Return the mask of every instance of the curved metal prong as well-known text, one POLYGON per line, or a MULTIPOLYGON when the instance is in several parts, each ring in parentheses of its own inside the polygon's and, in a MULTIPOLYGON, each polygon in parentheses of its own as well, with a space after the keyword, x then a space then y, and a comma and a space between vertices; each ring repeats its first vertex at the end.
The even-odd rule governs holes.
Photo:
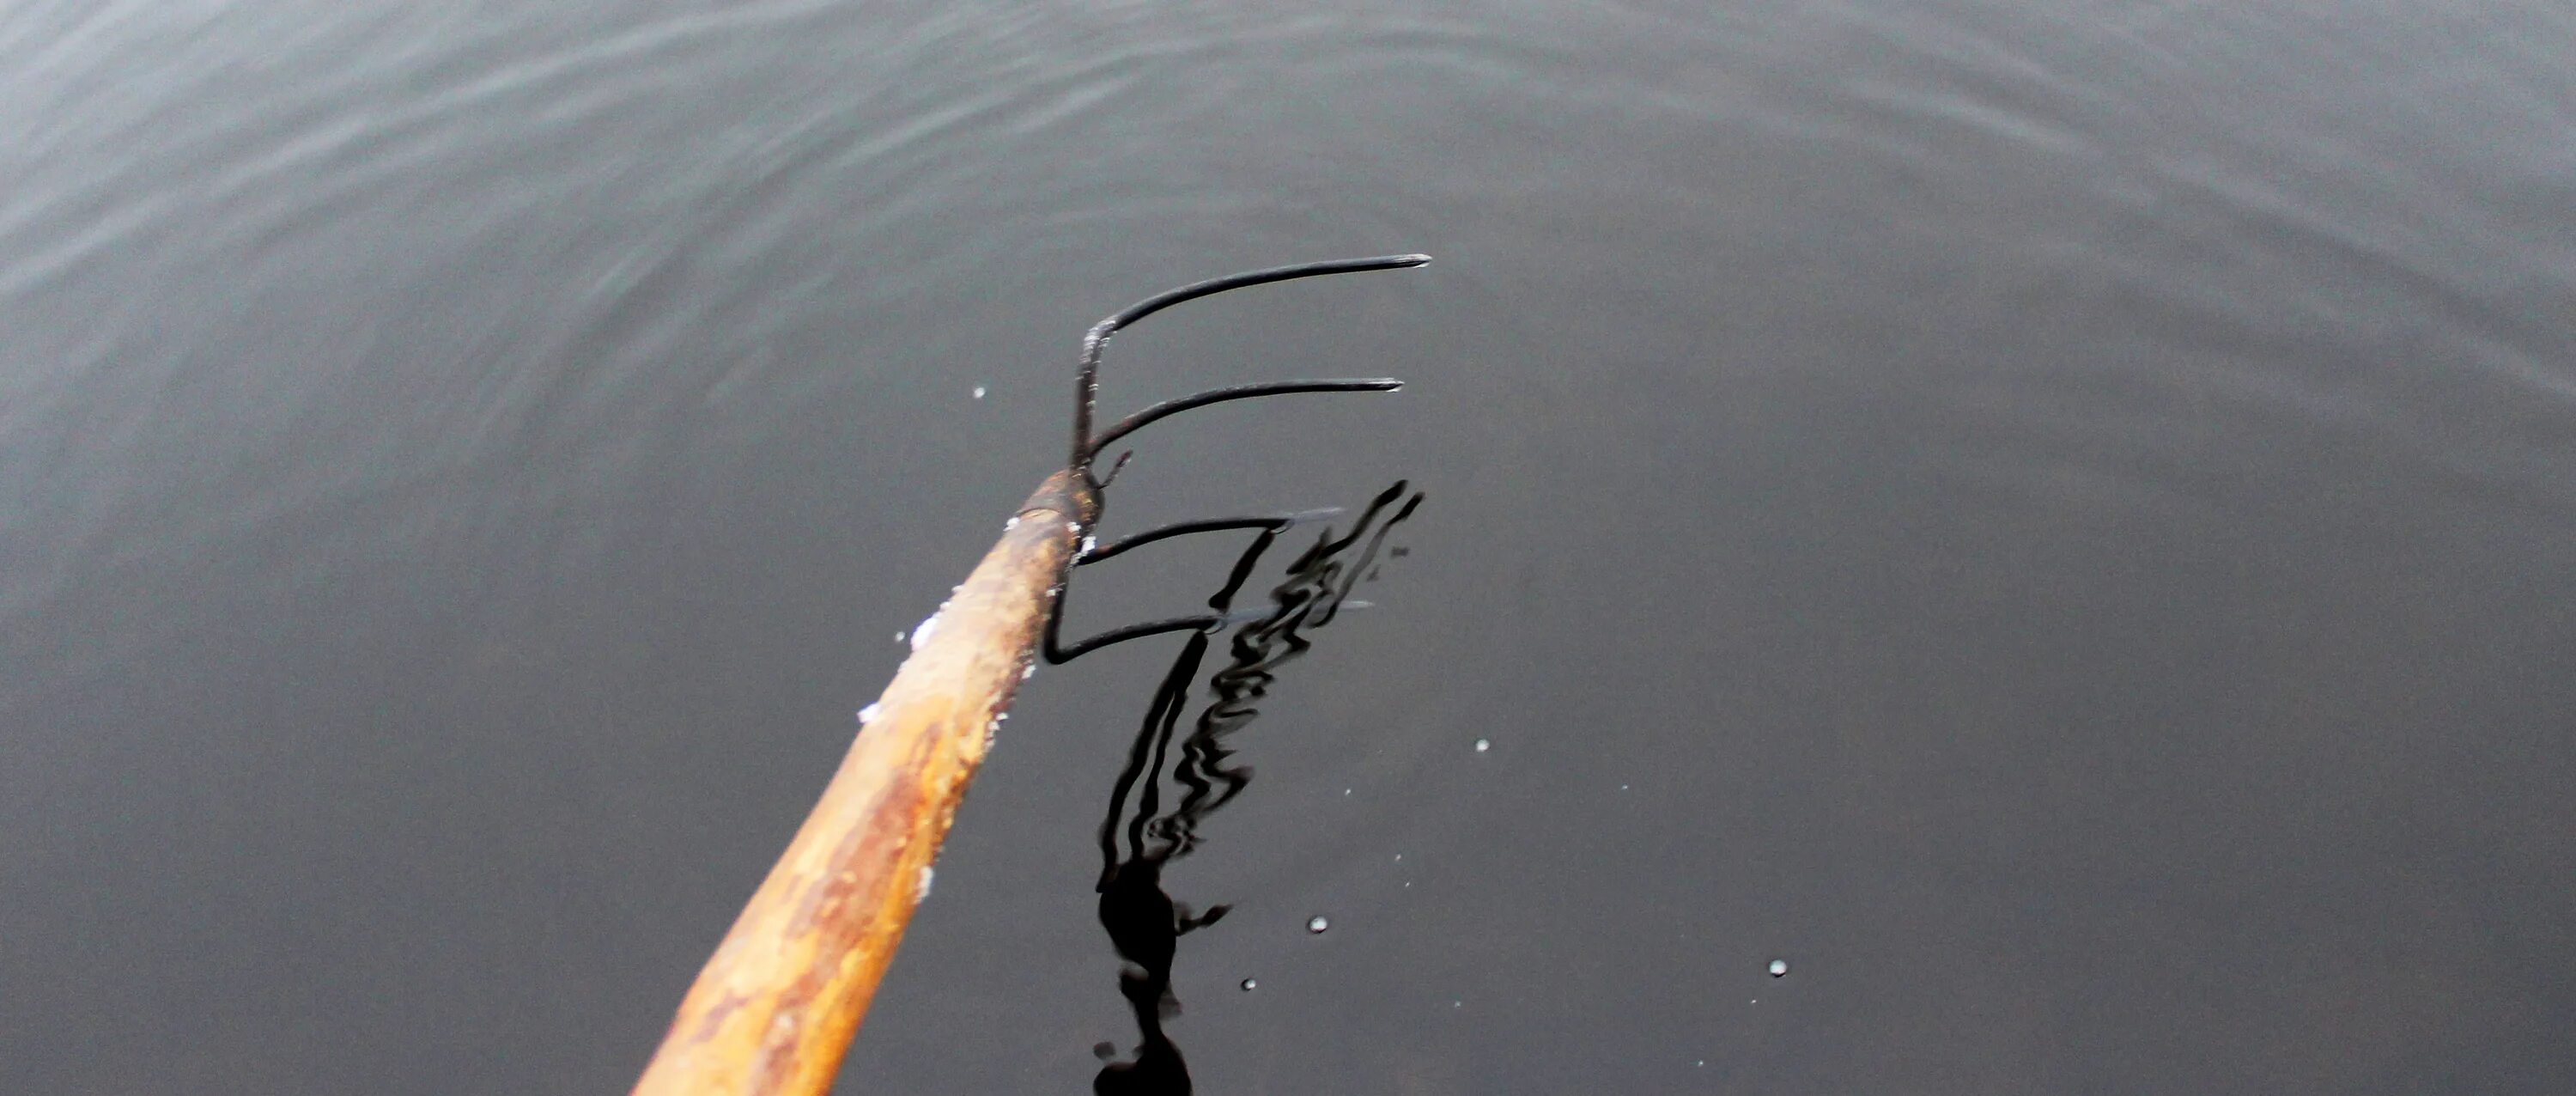
POLYGON ((1191 409, 1229 400, 1247 400, 1259 396, 1283 396, 1299 392, 1392 392, 1404 386, 1404 382, 1391 377, 1353 377, 1346 379, 1305 381, 1270 381, 1260 384, 1236 384, 1162 402, 1119 420, 1090 445, 1094 452, 1107 448, 1110 443, 1134 433, 1155 420, 1191 409))
POLYGON ((1225 624, 1225 617, 1210 613, 1130 625, 1110 630, 1078 642, 1068 647, 1060 646, 1057 639, 1056 618, 1050 618, 1043 644, 1042 655, 1049 664, 1061 665, 1094 650, 1124 641, 1180 631, 1197 631, 1225 624))
POLYGON ((1151 408, 1122 422, 1105 437, 1094 439, 1091 429, 1098 388, 1098 368, 1109 339, 1124 327, 1172 305, 1234 289, 1318 275, 1418 267, 1432 261, 1429 255, 1405 254, 1302 264, 1248 271, 1178 287, 1145 299, 1103 319, 1086 334, 1079 366, 1071 467, 1087 472, 1091 459, 1111 440, 1164 415, 1222 400, 1298 391, 1384 390, 1393 387, 1393 381, 1288 382, 1284 385, 1260 385, 1216 390, 1151 408))
POLYGON ((1051 604, 1042 635, 1041 654, 1051 664, 1060 665, 1093 650, 1127 640, 1178 631, 1197 630, 1225 626, 1234 596, 1242 589, 1260 559, 1279 536, 1278 528, 1265 528, 1241 553, 1223 586, 1206 602, 1217 614, 1203 614, 1131 625, 1105 632, 1067 647, 1058 639, 1066 600, 1061 590, 1051 604))
POLYGON ((1232 517, 1194 520, 1168 524, 1131 535, 1103 547, 1093 548, 1082 553, 1074 560, 1077 566, 1100 562, 1141 546, 1174 537, 1194 533, 1256 528, 1280 531, 1297 524, 1335 516, 1345 511, 1340 506, 1278 515, 1232 517))

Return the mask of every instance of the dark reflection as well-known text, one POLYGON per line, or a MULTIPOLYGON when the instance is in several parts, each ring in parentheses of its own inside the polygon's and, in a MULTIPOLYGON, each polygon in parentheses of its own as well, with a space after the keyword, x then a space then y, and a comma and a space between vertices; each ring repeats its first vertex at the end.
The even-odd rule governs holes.
POLYGON ((1162 1025, 1180 1010, 1170 982, 1179 938, 1220 921, 1230 907, 1216 903, 1200 913, 1170 897, 1161 884, 1164 866, 1196 848, 1198 825, 1248 787, 1253 769, 1235 761, 1229 740, 1254 720, 1279 667, 1310 649, 1304 633, 1333 621, 1362 577, 1376 578, 1375 561, 1389 532, 1412 515, 1424 496, 1399 481, 1377 496, 1344 536, 1329 528, 1288 566, 1284 580, 1271 591, 1269 607, 1248 617, 1233 610, 1233 602, 1282 533, 1265 530, 1247 547, 1209 604, 1227 623, 1192 633, 1153 697, 1113 794, 1099 835, 1104 868, 1098 885, 1100 921, 1125 964, 1119 989, 1133 1011, 1142 1037, 1131 1059, 1107 1063, 1094 1079, 1095 1093, 1167 1096, 1192 1092, 1186 1063, 1162 1025), (1174 743, 1213 642, 1231 626, 1230 661, 1207 678, 1208 698, 1185 737, 1174 743), (1167 785, 1176 800, 1165 806, 1167 785))

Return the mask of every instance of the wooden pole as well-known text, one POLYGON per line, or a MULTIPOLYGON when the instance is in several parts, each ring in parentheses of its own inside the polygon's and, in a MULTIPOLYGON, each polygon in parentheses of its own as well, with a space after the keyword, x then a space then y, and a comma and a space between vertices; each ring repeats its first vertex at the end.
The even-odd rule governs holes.
POLYGON ((703 969, 634 1092, 639 1096, 824 1093, 829 1086, 929 878, 931 864, 975 770, 1037 653, 1045 622, 1084 534, 1099 513, 1099 496, 1081 470, 1053 474, 1032 495, 954 597, 913 637, 915 648, 876 703, 820 801, 703 969))

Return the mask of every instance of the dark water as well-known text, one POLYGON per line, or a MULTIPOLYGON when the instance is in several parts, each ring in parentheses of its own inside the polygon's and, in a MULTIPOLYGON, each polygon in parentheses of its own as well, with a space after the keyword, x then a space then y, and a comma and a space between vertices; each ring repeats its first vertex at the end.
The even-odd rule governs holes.
MULTIPOLYGON (((1397 374, 1408 391, 1212 408, 1142 434, 1107 525, 1362 502, 1400 477, 1426 494, 1364 598, 1270 682, 1226 762, 1259 775, 1151 869, 1153 890, 1207 923, 1173 939, 1166 983, 1129 993, 1102 918, 1102 818, 1184 639, 1131 643, 1037 678, 976 787, 845 1074, 844 1091, 1078 1092, 1146 1044, 1137 997, 1205 1092, 2566 1092, 2576 1076, 2576 254, 2576 15, 2548 3, 1330 4, 620 3, 29 2, 0 12, 0 1082, 6 1092, 598 1092, 629 1085, 694 971, 821 786, 901 646, 1062 451, 1075 340, 1094 318, 1164 285, 1280 261, 1422 250, 1433 267, 1252 290, 1160 315, 1118 342, 1109 413, 1207 385, 1286 376, 1397 374)), ((1076 631, 1191 610, 1246 549, 1240 534, 1158 546, 1081 577, 1076 631)), ((1238 600, 1261 608, 1295 553, 1283 540, 1238 600)))

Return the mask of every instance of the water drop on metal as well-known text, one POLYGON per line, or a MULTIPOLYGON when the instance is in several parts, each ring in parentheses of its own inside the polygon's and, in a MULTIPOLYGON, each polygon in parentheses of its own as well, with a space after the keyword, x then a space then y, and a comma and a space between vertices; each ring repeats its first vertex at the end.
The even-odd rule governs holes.
POLYGON ((1317 915, 1310 918, 1306 924, 1307 931, 1311 934, 1322 934, 1329 928, 1329 919, 1322 915, 1317 915))
POLYGON ((987 389, 983 386, 975 386, 972 390, 972 398, 978 400, 983 399, 987 393, 987 389))
POLYGON ((1257 980, 1252 978, 1245 978, 1239 984, 1242 991, 1249 992, 1257 989, 1257 980))
POLYGON ((1775 978, 1785 977, 1789 972, 1789 965, 1785 959, 1774 959, 1769 962, 1767 969, 1770 975, 1775 978))
POLYGON ((1475 751, 1479 753, 1484 753, 1489 751, 1491 747, 1490 741, 1486 739, 1478 739, 1474 744, 1475 751))

